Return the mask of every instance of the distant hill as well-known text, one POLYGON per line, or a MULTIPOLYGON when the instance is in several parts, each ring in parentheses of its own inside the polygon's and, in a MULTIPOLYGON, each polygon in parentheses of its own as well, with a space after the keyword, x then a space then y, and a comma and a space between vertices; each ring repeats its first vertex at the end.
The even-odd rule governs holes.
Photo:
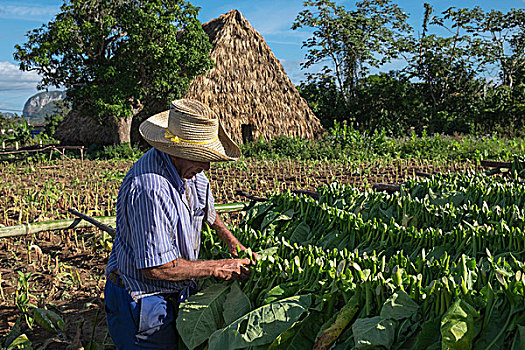
POLYGON ((23 117, 27 119, 31 123, 44 123, 46 115, 51 115, 60 111, 60 107, 57 107, 56 103, 65 99, 66 93, 62 91, 50 91, 48 92, 41 92, 29 98, 26 102, 23 109, 23 117))
POLYGON ((15 113, 9 112, 4 112, 0 111, 0 114, 4 116, 6 118, 13 118, 17 115, 15 113))

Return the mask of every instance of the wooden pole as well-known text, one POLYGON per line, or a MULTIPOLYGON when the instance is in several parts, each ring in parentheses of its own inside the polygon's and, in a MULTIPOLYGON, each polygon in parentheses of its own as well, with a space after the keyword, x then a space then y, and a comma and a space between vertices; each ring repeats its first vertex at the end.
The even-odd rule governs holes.
POLYGON ((492 161, 486 160, 482 160, 481 163, 482 166, 487 167, 509 168, 511 168, 511 164, 510 162, 492 161))
POLYGON ((380 191, 385 191, 389 193, 392 193, 400 190, 400 185, 396 184, 386 184, 376 183, 371 187, 375 190, 380 191))
MULTIPOLYGON (((85 228, 94 226, 90 223, 77 218, 58 220, 12 226, 4 227, 0 228, 0 238, 24 235, 47 231, 59 230, 77 228, 85 228)), ((95 219, 104 224, 114 224, 116 217, 96 217, 95 219)))
MULTIPOLYGON (((83 214, 79 213, 93 221, 89 222, 79 218, 75 218, 42 222, 4 227, 0 227, 0 238, 5 238, 49 231, 78 228, 101 227, 105 227, 109 228, 108 233, 114 236, 114 229, 108 225, 115 225, 116 216, 106 216, 90 217, 83 214), (100 227, 91 222, 94 222, 101 225, 100 227)), ((240 203, 222 204, 215 205, 215 208, 218 213, 222 213, 239 211, 243 211, 247 209, 249 205, 249 202, 238 202, 240 203)))
POLYGON ((72 208, 68 208, 68 211, 73 214, 97 227, 102 230, 107 232, 111 235, 115 235, 116 231, 115 229, 86 215, 83 214, 72 208))

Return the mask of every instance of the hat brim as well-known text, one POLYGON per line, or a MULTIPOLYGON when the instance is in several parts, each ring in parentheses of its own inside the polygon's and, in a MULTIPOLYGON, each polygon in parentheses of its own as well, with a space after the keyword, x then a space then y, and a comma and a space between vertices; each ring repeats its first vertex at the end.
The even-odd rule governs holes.
POLYGON ((237 145, 229 136, 225 131, 219 122, 218 136, 216 140, 202 144, 191 143, 184 140, 174 142, 164 136, 168 127, 169 110, 151 116, 140 125, 139 131, 143 138, 153 147, 161 151, 171 155, 177 157, 194 161, 205 162, 234 161, 239 159, 241 155, 241 151, 237 145))

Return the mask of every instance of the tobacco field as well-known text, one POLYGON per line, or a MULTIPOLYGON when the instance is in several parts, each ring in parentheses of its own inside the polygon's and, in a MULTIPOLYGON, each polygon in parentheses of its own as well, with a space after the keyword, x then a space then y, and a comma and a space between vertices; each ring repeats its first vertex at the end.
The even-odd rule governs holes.
MULTIPOLYGON (((266 348, 271 349, 521 349, 525 348, 525 255, 524 218, 525 190, 522 177, 525 173, 523 160, 515 160, 510 179, 471 174, 442 175, 423 180, 409 180, 394 194, 363 191, 347 185, 330 184, 319 189, 319 200, 285 193, 276 195, 250 209, 236 231, 241 240, 250 242, 260 257, 249 280, 239 284, 213 283, 180 307, 177 325, 186 346, 192 350, 207 342, 208 349, 266 348)), ((208 258, 227 257, 209 232, 205 244, 208 258)))
MULTIPOLYGON (((269 199, 255 204, 248 212, 222 215, 235 234, 260 256, 249 280, 232 284, 209 280, 202 281, 201 290, 182 307, 178 317, 191 320, 179 323, 194 329, 180 328, 185 348, 274 348, 283 349, 330 348, 439 348, 451 343, 450 348, 520 348, 523 344, 523 209, 524 191, 516 166, 512 176, 484 176, 477 164, 467 162, 454 164, 399 160, 345 163, 252 160, 230 164, 219 164, 208 172, 218 204, 245 201, 244 197, 235 194, 237 189, 269 199), (404 183, 399 191, 391 194, 372 190, 371 184, 376 183, 404 183), (318 200, 288 192, 294 189, 317 190, 320 196, 318 200), (428 179, 415 176, 417 171, 437 174, 428 179)), ((0 239, 0 329, 3 345, 30 344, 35 348, 61 349, 82 347, 92 349, 112 348, 106 329, 103 308, 104 269, 111 247, 111 235, 94 228, 77 228, 0 239)), ((0 174, 1 225, 5 226, 68 218, 70 206, 93 217, 114 215, 118 187, 131 162, 86 161, 82 166, 74 160, 63 164, 3 165, 0 174)), ((212 233, 205 229, 201 258, 221 258, 229 256, 212 233)))

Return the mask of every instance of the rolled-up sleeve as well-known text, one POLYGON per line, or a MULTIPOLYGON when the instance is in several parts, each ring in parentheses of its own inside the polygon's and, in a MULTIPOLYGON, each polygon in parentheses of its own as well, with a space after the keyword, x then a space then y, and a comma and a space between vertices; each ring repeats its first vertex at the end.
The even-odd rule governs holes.
POLYGON ((176 246, 176 242, 177 218, 177 213, 174 209, 174 205, 173 201, 165 191, 155 191, 151 189, 136 189, 132 195, 131 204, 127 208, 127 214, 132 238, 131 242, 135 256, 135 262, 136 268, 140 269, 153 267, 165 264, 180 257, 180 249, 176 246))

